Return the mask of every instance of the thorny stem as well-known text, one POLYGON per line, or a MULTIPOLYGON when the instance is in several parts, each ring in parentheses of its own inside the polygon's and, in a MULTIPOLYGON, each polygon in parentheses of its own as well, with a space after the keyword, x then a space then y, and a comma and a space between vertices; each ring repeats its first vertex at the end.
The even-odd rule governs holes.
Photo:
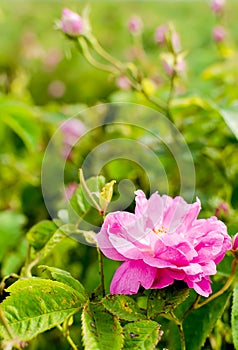
MULTIPOLYGON (((65 336, 66 339, 72 348, 74 350, 78 350, 78 347, 77 346, 72 339, 69 334, 65 336)), ((62 334, 64 334, 63 329, 60 325, 57 325, 58 330, 59 329, 62 334)))
MULTIPOLYGON (((101 215, 103 215, 103 219, 104 217, 104 213, 102 209, 99 205, 95 200, 92 195, 92 194, 89 189, 84 178, 84 177, 82 169, 79 169, 79 174, 80 182, 83 188, 86 192, 90 198, 90 199, 101 215)), ((105 295, 104 276, 104 265, 103 256, 97 245, 98 258, 99 260, 99 272, 101 280, 102 294, 104 297, 105 295)))
POLYGON ((98 256, 99 264, 99 271, 101 282, 102 291, 102 295, 103 297, 105 296, 105 292, 104 277, 104 263, 103 256, 99 248, 97 247, 98 256))

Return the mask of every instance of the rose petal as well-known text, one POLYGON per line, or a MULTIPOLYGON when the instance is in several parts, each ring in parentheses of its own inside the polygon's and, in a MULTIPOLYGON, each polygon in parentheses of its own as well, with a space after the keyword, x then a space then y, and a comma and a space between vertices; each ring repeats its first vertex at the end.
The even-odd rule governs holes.
POLYGON ((127 261, 122 264, 117 270, 112 280, 110 288, 110 294, 136 294, 138 291, 140 286, 142 286, 146 289, 150 289, 154 281, 156 275, 157 269, 146 265, 143 261, 140 260, 136 261, 127 261))

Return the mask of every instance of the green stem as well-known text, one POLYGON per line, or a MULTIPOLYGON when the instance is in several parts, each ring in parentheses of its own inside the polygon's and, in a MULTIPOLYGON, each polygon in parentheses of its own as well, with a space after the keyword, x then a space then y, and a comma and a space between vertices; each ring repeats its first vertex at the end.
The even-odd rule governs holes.
POLYGON ((79 45, 83 55, 88 62, 90 64, 94 67, 101 70, 113 73, 117 73, 114 68, 108 65, 103 64, 97 61, 91 54, 88 48, 88 46, 83 37, 80 37, 78 40, 79 45))
POLYGON ((197 295, 195 300, 191 306, 184 312, 181 318, 181 320, 185 320, 183 319, 194 309, 196 309, 197 304, 198 304, 201 297, 200 295, 197 295))
MULTIPOLYGON (((166 115, 171 122, 173 122, 173 118, 171 112, 171 104, 173 97, 174 93, 175 81, 176 76, 176 72, 173 72, 173 73, 170 80, 170 85, 168 98, 167 100, 166 115)), ((175 57, 175 64, 173 65, 176 65, 176 54, 175 57)))
POLYGON ((25 276, 29 278, 33 276, 32 275, 31 271, 34 266, 37 265, 40 260, 41 256, 40 253, 39 255, 37 255, 35 259, 32 261, 26 266, 25 267, 25 276))
POLYGON ((180 335, 181 346, 181 350, 186 350, 186 348, 185 337, 183 328, 182 321, 178 319, 174 313, 172 312, 171 314, 174 322, 175 322, 178 328, 180 335))
POLYGON ((144 90, 144 89, 139 90, 138 88, 136 89, 141 92, 142 92, 145 98, 156 107, 157 110, 162 113, 166 113, 166 106, 163 101, 162 101, 151 95, 148 95, 144 90))
POLYGON ((98 247, 97 248, 99 264, 99 271, 101 282, 102 291, 102 295, 103 297, 105 296, 105 292, 104 277, 104 264, 103 255, 98 247))
POLYGON ((181 350, 186 350, 186 345, 184 332, 182 322, 182 320, 179 320, 173 312, 169 313, 171 314, 162 314, 163 317, 171 321, 175 322, 175 323, 177 326, 179 331, 181 344, 181 350))
POLYGON ((197 309, 205 305, 211 301, 218 297, 228 290, 231 285, 233 281, 235 276, 235 272, 238 261, 235 258, 232 263, 231 269, 231 273, 224 286, 217 292, 212 295, 202 302, 195 305, 194 309, 197 309))
POLYGON ((114 66, 120 73, 123 69, 123 66, 121 62, 114 57, 112 56, 106 51, 103 48, 99 43, 97 39, 93 36, 92 35, 89 39, 90 42, 97 53, 103 58, 114 66))
POLYGON ((10 326, 9 325, 6 319, 3 311, 1 305, 0 307, 0 320, 2 324, 6 330, 6 331, 10 338, 11 339, 13 340, 15 338, 10 326))
MULTIPOLYGON (((65 337, 69 344, 72 348, 74 350, 78 350, 78 348, 76 344, 74 342, 69 334, 67 335, 65 335, 65 337)), ((64 336, 64 333, 63 328, 59 325, 57 325, 57 327, 64 336)))
POLYGON ((91 211, 92 207, 89 207, 80 217, 77 222, 75 226, 76 226, 76 230, 77 230, 79 226, 82 221, 90 211, 91 211))

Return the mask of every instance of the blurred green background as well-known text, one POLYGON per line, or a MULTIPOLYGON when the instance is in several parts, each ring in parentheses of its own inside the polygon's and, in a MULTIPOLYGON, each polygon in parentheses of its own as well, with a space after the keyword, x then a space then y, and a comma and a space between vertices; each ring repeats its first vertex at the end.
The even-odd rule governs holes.
MULTIPOLYGON (((62 8, 67 7, 80 13, 87 4, 91 9, 90 17, 93 31, 106 50, 123 61, 131 60, 133 43, 127 27, 128 19, 135 14, 141 16, 144 24, 143 41, 153 74, 164 77, 159 60, 159 50, 154 38, 156 28, 163 23, 173 22, 180 35, 183 48, 187 53, 186 57, 188 69, 187 75, 183 83, 185 87, 173 111, 177 125, 182 132, 194 158, 196 173, 196 194, 201 198, 204 209, 203 215, 213 215, 221 203, 225 202, 228 209, 219 211, 217 215, 227 223, 230 233, 234 234, 237 230, 238 188, 237 139, 234 132, 227 126, 223 118, 203 101, 209 99, 224 109, 234 105, 238 98, 238 82, 237 55, 238 40, 237 21, 238 1, 228 1, 223 22, 228 32, 227 47, 228 54, 222 55, 213 41, 211 32, 216 23, 216 18, 211 12, 208 1, 96 1, 92 2, 74 1, 24 1, 2 0, 0 6, 0 162, 1 169, 0 174, 0 270, 2 277, 13 272, 19 272, 25 258, 27 247, 25 234, 30 227, 40 220, 49 218, 41 193, 41 163, 48 143, 60 123, 86 107, 101 103, 122 100, 136 102, 140 102, 133 93, 120 91, 111 75, 91 67, 77 51, 72 41, 66 39, 63 34, 55 29, 55 21, 61 17, 62 8), (199 96, 200 100, 193 100, 191 96, 199 96)), ((58 245, 44 263, 66 269, 82 281, 90 292, 96 288, 99 282, 95 249, 78 243, 70 238, 58 245)), ((90 149, 111 137, 124 136, 122 131, 97 130, 93 139, 86 139, 74 149, 72 157, 66 161, 65 180, 66 184, 77 180, 77 170, 90 149)), ((108 166, 104 173, 108 180, 128 178, 148 192, 147 184, 143 171, 125 162, 108 166)), ((39 337, 31 344, 30 349, 69 349, 68 345, 61 340, 57 329, 39 337)), ((171 159, 163 154, 165 167, 171 186, 171 195, 177 195, 177 179, 171 159)), ((106 260, 105 269, 107 291, 117 263, 106 260)), ((93 128, 94 122, 90 113, 81 119, 88 129, 93 128)), ((75 338, 79 337, 79 320, 76 320, 73 332, 75 338)), ((125 136, 141 137, 140 133, 136 134, 132 127, 125 136)), ((233 118, 237 118, 236 110, 232 113, 233 118)), ((163 97, 166 89, 161 91, 163 97)), ((227 345, 230 334, 228 330, 227 345)))

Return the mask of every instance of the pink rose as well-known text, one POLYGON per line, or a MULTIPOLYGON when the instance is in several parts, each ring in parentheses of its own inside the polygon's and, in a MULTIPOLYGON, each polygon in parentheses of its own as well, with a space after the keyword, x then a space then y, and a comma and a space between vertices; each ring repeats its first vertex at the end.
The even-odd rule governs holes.
POLYGON ((86 128, 84 124, 79 120, 75 118, 71 118, 61 123, 60 127, 63 137, 63 142, 64 146, 62 152, 63 157, 67 159, 68 157, 69 159, 70 155, 72 148, 79 138, 83 135, 86 130, 86 128))
POLYGON ((225 4, 225 0, 212 0, 211 3, 211 9, 214 13, 218 14, 222 12, 224 8, 225 4))
POLYGON ((220 202, 215 209, 215 213, 214 214, 219 218, 221 218, 225 216, 228 216, 229 212, 229 207, 227 203, 225 202, 220 202))
POLYGON ((183 280, 190 288, 194 288, 196 292, 203 296, 208 296, 211 292, 211 286, 210 275, 216 274, 216 266, 223 258, 227 250, 232 249, 231 239, 224 224, 215 217, 207 219, 196 219, 201 208, 199 200, 192 204, 188 204, 180 197, 172 198, 166 195, 161 196, 155 193, 147 200, 143 192, 139 189, 136 193, 136 203, 135 214, 127 212, 116 212, 108 214, 100 231, 97 236, 98 245, 101 250, 108 258, 125 262, 117 270, 112 280, 110 290, 112 294, 134 294, 138 292, 140 285, 146 289, 155 288, 162 288, 172 284, 176 280, 183 280))
POLYGON ((62 29, 67 35, 76 37, 82 34, 83 34, 84 27, 82 18, 76 13, 66 8, 65 7, 62 11, 62 17, 60 23, 59 22, 60 29, 62 29))
POLYGON ((238 233, 236 233, 236 234, 233 238, 233 246, 232 248, 235 252, 238 248, 238 233))
POLYGON ((219 25, 215 27, 214 27, 212 32, 213 38, 216 42, 220 42, 224 41, 224 40, 226 36, 226 31, 224 27, 220 25, 219 25))
POLYGON ((132 16, 129 21, 128 23, 128 27, 129 31, 133 34, 138 34, 142 31, 143 25, 143 23, 140 17, 138 16, 132 16))
POLYGON ((168 34, 169 30, 169 29, 167 25, 163 25, 159 26, 156 30, 155 35, 155 39, 156 43, 158 43, 160 45, 164 45, 166 42, 166 35, 168 34))

